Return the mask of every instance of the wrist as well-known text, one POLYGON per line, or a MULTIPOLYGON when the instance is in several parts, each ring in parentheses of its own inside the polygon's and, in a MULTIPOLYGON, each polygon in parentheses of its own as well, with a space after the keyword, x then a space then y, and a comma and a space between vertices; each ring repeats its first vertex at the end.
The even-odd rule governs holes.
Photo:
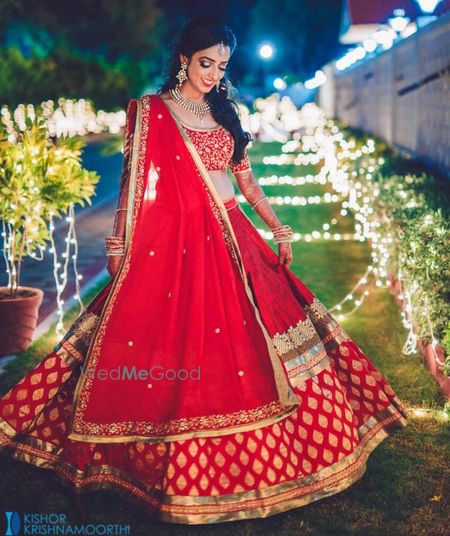
POLYGON ((107 256, 123 256, 125 251, 125 238, 122 236, 111 235, 105 237, 105 244, 104 248, 107 256))
POLYGON ((288 225, 278 225, 270 229, 273 235, 273 241, 278 244, 286 242, 293 242, 293 233, 291 227, 288 225))
POLYGON ((249 200, 251 206, 269 228, 275 227, 281 225, 281 223, 274 211, 266 195, 257 200, 256 202, 252 202, 249 200))

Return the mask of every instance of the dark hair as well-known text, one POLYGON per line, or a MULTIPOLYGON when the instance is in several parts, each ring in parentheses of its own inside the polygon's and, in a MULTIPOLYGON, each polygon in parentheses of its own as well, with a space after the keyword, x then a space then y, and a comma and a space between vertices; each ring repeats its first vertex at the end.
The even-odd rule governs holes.
MULTIPOLYGON (((180 53, 190 59, 195 52, 208 48, 222 41, 230 47, 231 56, 237 44, 235 36, 231 29, 216 16, 204 15, 196 15, 185 23, 181 32, 172 46, 172 51, 166 75, 166 79, 157 92, 158 95, 175 87, 178 83, 176 76, 180 68, 180 53)), ((234 139, 234 148, 232 159, 235 164, 239 164, 244 156, 245 147, 252 139, 251 134, 243 130, 239 116, 238 101, 241 102, 237 91, 233 86, 225 73, 220 82, 219 93, 215 87, 205 96, 211 107, 211 113, 216 122, 228 130, 234 139)))

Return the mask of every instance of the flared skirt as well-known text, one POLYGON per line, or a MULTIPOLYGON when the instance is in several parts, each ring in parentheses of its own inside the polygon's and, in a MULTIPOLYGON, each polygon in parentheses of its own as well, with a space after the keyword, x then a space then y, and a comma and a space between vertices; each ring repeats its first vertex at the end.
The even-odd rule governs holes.
POLYGON ((166 442, 133 441, 121 443, 90 443, 73 441, 67 437, 72 413, 74 392, 90 342, 112 284, 108 282, 82 312, 50 354, 0 399, 0 447, 12 457, 55 472, 63 485, 78 493, 111 488, 130 500, 136 501, 148 512, 162 521, 191 524, 203 524, 270 516, 315 501, 344 490, 364 475, 367 457, 382 440, 407 424, 407 412, 401 401, 379 371, 315 295, 288 267, 278 265, 278 258, 243 211, 235 197, 225 203, 256 304, 299 401, 299 409, 283 420, 257 429, 216 437, 208 437, 166 442))

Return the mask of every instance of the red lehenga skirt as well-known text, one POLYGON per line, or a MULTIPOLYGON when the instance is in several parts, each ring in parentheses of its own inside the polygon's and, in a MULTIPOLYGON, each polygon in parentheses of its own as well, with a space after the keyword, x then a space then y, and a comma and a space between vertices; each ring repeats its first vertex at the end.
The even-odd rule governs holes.
POLYGON ((73 441, 67 438, 75 386, 78 380, 80 367, 68 366, 72 359, 82 360, 87 351, 92 332, 112 284, 112 280, 97 294, 51 353, 0 400, 0 445, 14 458, 55 471, 62 483, 78 493, 108 488, 136 501, 162 521, 193 524, 211 523, 269 516, 316 501, 346 489, 364 474, 369 453, 386 437, 407 424, 407 412, 398 397, 373 364, 310 290, 285 266, 277 265, 278 257, 264 240, 234 198, 225 203, 239 246, 249 282, 262 318, 281 358, 300 403, 298 411, 277 423, 254 430, 226 435, 156 443, 137 441, 122 443, 90 443, 73 441), (30 415, 35 416, 29 425, 24 426, 30 415))

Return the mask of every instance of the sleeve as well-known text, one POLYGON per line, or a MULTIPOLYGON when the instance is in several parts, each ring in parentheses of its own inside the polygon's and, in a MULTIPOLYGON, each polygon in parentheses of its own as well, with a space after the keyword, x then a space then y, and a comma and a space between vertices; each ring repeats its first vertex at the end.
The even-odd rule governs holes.
POLYGON ((249 170, 251 170, 251 166, 247 150, 246 150, 243 158, 239 164, 234 164, 231 157, 229 163, 229 167, 230 171, 234 174, 238 172, 249 170))
MULTIPOLYGON (((126 121, 124 132, 123 147, 123 156, 118 199, 117 208, 126 208, 128 201, 129 178, 131 167, 131 157, 136 119, 137 105, 137 99, 133 99, 129 101, 127 108, 126 121)), ((121 217, 119 220, 118 215, 123 213, 116 211, 116 214, 113 231, 113 235, 120 236, 124 234, 124 221, 121 217)))
POLYGON ((119 199, 122 195, 128 180, 131 167, 131 157, 133 142, 133 136, 135 128, 137 107, 137 99, 131 99, 128 104, 127 108, 125 129, 124 130, 123 153, 123 158, 120 182, 120 192, 119 199))

